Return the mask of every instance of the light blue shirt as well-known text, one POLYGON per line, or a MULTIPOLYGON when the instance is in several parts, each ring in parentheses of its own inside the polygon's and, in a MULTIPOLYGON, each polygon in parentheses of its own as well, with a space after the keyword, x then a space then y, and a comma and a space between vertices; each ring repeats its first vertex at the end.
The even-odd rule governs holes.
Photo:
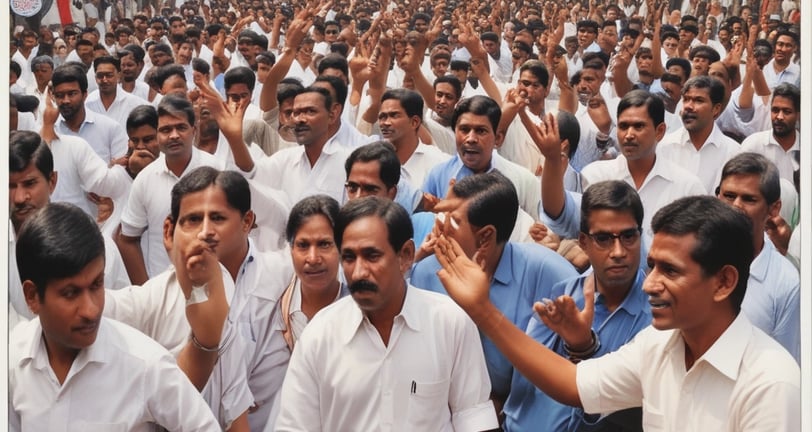
MULTIPOLYGON (((551 298, 552 287, 559 282, 579 275, 570 263, 553 251, 537 244, 508 242, 505 246, 491 283, 489 296, 494 305, 517 327, 525 329, 534 312, 531 305, 543 298, 551 298)), ((491 341, 480 334, 493 393, 501 397, 506 397, 510 391, 510 385, 513 374, 513 367, 491 341)), ((434 255, 419 262, 412 270, 411 285, 448 295, 436 274, 441 266, 434 255)))
MULTIPOLYGON (((520 374, 513 374, 510 394, 504 406, 506 431, 574 431, 591 422, 585 420, 583 410, 558 403, 537 388, 520 374)), ((612 313, 606 308, 603 297, 599 293, 595 293, 595 314, 592 327, 600 340, 602 346, 593 357, 599 357, 607 353, 614 351, 629 341, 641 330, 649 325, 652 319, 647 296, 642 289, 645 273, 639 268, 636 280, 622 303, 612 313)), ((535 340, 564 357, 568 357, 563 345, 563 340, 533 315, 527 327, 527 333, 535 340)), ((580 310, 584 306, 583 286, 587 278, 593 277, 592 272, 556 284, 552 289, 552 298, 565 294, 572 297, 580 310)))
POLYGON ((761 251, 754 259, 750 267, 750 275, 748 280, 747 289, 742 305, 742 311, 752 323, 778 342, 800 363, 800 279, 797 269, 783 256, 777 251, 769 238, 764 234, 764 246, 761 251))
MULTIPOLYGON (((458 181, 468 176, 476 174, 475 172, 463 164, 458 154, 447 161, 436 166, 430 170, 425 179, 422 190, 431 194, 439 198, 445 197, 449 187, 449 183, 452 178, 458 181)), ((490 172, 494 170, 494 160, 492 156, 486 172, 490 172)))

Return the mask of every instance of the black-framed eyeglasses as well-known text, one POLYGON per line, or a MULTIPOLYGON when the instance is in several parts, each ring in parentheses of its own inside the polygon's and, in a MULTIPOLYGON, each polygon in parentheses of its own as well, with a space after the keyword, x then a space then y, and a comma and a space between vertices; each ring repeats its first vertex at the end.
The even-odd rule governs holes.
POLYGON ((588 235, 599 249, 608 249, 614 246, 616 239, 620 240, 621 245, 626 248, 634 247, 638 242, 640 238, 642 230, 640 227, 620 231, 622 232, 616 234, 614 233, 601 232, 595 233, 586 233, 588 235))

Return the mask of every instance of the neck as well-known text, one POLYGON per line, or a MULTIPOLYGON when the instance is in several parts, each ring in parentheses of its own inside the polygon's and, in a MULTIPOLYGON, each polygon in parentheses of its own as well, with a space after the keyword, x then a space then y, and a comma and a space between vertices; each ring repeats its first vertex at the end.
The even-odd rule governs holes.
POLYGON ((116 91, 118 90, 115 87, 113 92, 109 94, 101 93, 100 91, 100 98, 102 102, 104 107, 108 110, 110 106, 114 101, 117 95, 116 91))
POLYGON ((325 287, 311 287, 301 283, 301 310, 310 320, 319 311, 333 302, 336 298, 340 289, 340 282, 337 279, 325 287))
POLYGON ((242 248, 238 253, 231 254, 230 257, 226 257, 220 261, 229 273, 233 281, 237 282, 236 281, 241 268, 247 257, 248 253, 248 240, 246 239, 242 248))
POLYGON ((492 280, 494 276, 505 247, 506 243, 498 244, 493 252, 493 253, 487 255, 485 259, 485 266, 484 270, 489 279, 492 280))
POLYGON ((131 81, 126 81, 122 80, 120 83, 122 90, 127 91, 125 92, 131 93, 134 91, 135 87, 135 80, 131 81))
POLYGON ((686 371, 691 369, 697 359, 703 355, 718 339, 732 323, 736 316, 731 309, 727 309, 711 315, 708 320, 700 325, 701 328, 691 329, 682 329, 680 332, 685 345, 685 363, 686 371))
POLYGON ((702 130, 691 132, 689 130, 689 136, 692 143, 697 150, 701 149, 706 142, 712 132, 713 128, 713 123, 710 126, 702 130))
MULTIPOLYGON (((628 284, 624 286, 612 286, 603 284, 593 272, 593 278, 590 278, 595 286, 595 290, 601 294, 604 300, 604 304, 609 311, 612 312, 620 306, 632 288, 635 281, 634 279, 628 284)), ((584 283, 589 283, 590 279, 589 279, 584 283)))
POLYGON ((402 285, 399 302, 395 296, 384 309, 372 312, 368 312, 365 314, 372 325, 376 328, 380 335, 384 345, 388 347, 388 344, 395 316, 397 316, 401 311, 405 301, 406 291, 407 290, 405 280, 402 281, 402 285))
POLYGON ((401 165, 405 164, 411 157, 416 149, 419 143, 417 135, 416 135, 400 140, 395 146, 397 155, 401 165))
POLYGON ((796 136, 796 131, 793 129, 791 133, 785 136, 777 136, 773 134, 774 138, 782 148, 784 151, 788 151, 795 144, 796 136))
POLYGON ((183 173, 190 162, 192 157, 192 151, 190 150, 187 154, 175 156, 166 156, 165 160, 167 168, 174 174, 179 177, 183 173))
POLYGON ((652 155, 652 156, 635 160, 627 160, 627 166, 632 177, 635 183, 635 188, 639 190, 645 180, 653 168, 656 160, 656 154, 652 155))
POLYGON ((86 117, 85 111, 83 106, 80 111, 70 119, 64 119, 66 124, 70 130, 75 131, 73 132, 78 132, 80 128, 86 117))
POLYGON ((761 253, 764 247, 765 242, 763 235, 764 230, 764 226, 758 227, 758 228, 754 234, 754 257, 761 253))
POLYGON ((43 334, 43 336, 50 365, 60 384, 63 384, 69 372, 73 362, 81 350, 75 349, 63 349, 57 347, 49 341, 48 337, 43 334))
POLYGON ((527 108, 530 112, 537 116, 543 116, 544 114, 544 100, 541 101, 537 103, 528 105, 527 108))
POLYGON ((327 139, 325 138, 324 140, 317 143, 312 143, 305 147, 305 152, 311 167, 315 165, 321 154, 323 149, 326 145, 327 139))

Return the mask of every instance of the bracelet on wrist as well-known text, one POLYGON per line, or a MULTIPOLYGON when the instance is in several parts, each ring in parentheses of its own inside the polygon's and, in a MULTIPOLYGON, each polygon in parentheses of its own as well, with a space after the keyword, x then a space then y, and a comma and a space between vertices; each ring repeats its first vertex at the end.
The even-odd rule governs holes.
POLYGON ((194 334, 195 333, 190 333, 190 339, 194 346, 198 349, 202 351, 211 353, 220 351, 220 347, 218 346, 217 346, 213 348, 207 347, 201 344, 196 338, 194 334))
POLYGON ((599 350, 601 346, 600 341, 596 333, 592 330, 590 330, 592 339, 590 346, 583 350, 577 351, 572 350, 570 346, 565 342, 564 347, 568 355, 569 360, 576 363, 591 357, 599 350))

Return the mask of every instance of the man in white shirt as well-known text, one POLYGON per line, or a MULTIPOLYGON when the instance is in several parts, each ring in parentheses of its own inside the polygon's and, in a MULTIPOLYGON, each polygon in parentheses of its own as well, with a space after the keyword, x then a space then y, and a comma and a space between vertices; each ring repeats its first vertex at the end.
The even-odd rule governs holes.
POLYGON ((144 60, 145 52, 139 45, 126 45, 125 49, 119 50, 118 55, 121 73, 121 78, 119 85, 122 91, 132 94, 146 100, 150 100, 151 94, 154 98, 154 93, 146 83, 139 78, 144 67, 144 60))
POLYGON ((127 151, 127 136, 122 123, 118 123, 107 117, 96 113, 85 108, 85 101, 87 97, 88 83, 86 76, 81 67, 75 64, 63 64, 54 71, 52 79, 54 101, 57 103, 60 114, 55 126, 56 132, 60 134, 79 136, 89 143, 101 158, 108 163, 125 155, 127 151))
POLYGON ((281 410, 276 426, 278 431, 303 430, 379 430, 385 427, 400 430, 443 430, 472 431, 489 430, 498 426, 493 405, 488 399, 490 388, 481 347, 475 328, 458 307, 442 296, 409 286, 404 278, 414 259, 411 222, 405 210, 392 201, 376 196, 351 201, 342 209, 336 222, 335 237, 352 298, 344 298, 323 310, 308 324, 293 353, 282 391, 281 410))
POLYGON ((121 217, 121 229, 116 241, 125 263, 131 281, 135 284, 142 284, 152 276, 159 274, 167 268, 170 262, 163 244, 162 234, 164 220, 170 209, 170 197, 169 192, 181 177, 199 166, 206 165, 222 169, 225 164, 213 156, 197 149, 193 145, 195 133, 195 115, 191 102, 181 96, 169 95, 162 99, 158 107, 158 143, 162 155, 141 172, 134 181, 128 202, 121 217), (146 237, 142 242, 142 236, 146 232, 146 237))
POLYGON ((382 96, 382 100, 378 116, 378 123, 380 127, 382 137, 390 142, 395 147, 401 167, 401 177, 408 182, 415 189, 420 189, 428 172, 435 166, 450 159, 449 155, 441 151, 435 146, 428 145, 421 143, 417 132, 422 124, 423 100, 417 92, 405 89, 392 89, 386 91, 382 96))
MULTIPOLYGON (((72 166, 78 163, 86 163, 89 169, 106 167, 90 149, 87 143, 70 141, 74 137, 64 137, 65 141, 52 141, 50 147, 36 133, 28 131, 13 132, 9 141, 9 213, 10 217, 9 232, 9 260, 10 268, 8 282, 9 299, 17 315, 30 320, 33 316, 23 300, 22 282, 16 268, 15 239, 25 221, 41 208, 46 206, 49 202, 72 201, 56 195, 60 183, 70 178, 74 180, 69 186, 80 189, 75 171, 85 168, 72 166), (81 154, 88 155, 84 161, 72 160, 75 154, 81 160, 81 154)), ((130 285, 122 260, 111 239, 105 236, 105 286, 111 289, 118 289, 130 285)), ((120 184, 123 171, 120 167, 113 167, 108 174, 97 171, 98 177, 94 176, 88 183, 92 186, 91 190, 108 192, 120 184)), ((84 195, 83 191, 79 190, 80 195, 84 195)))
POLYGON ((238 173, 205 166, 194 170, 179 180, 172 190, 172 209, 163 230, 164 242, 171 251, 173 267, 151 279, 141 287, 134 287, 114 294, 105 311, 106 315, 123 321, 143 331, 171 351, 176 353, 186 342, 191 327, 183 313, 185 305, 179 285, 182 274, 178 267, 178 257, 195 244, 194 239, 204 240, 222 265, 226 300, 229 306, 228 319, 223 330, 222 349, 230 351, 220 359, 222 367, 215 368, 208 380, 206 397, 214 409, 218 400, 224 411, 217 415, 223 425, 242 420, 239 416, 250 407, 247 421, 253 430, 261 430, 269 419, 286 370, 289 353, 279 324, 277 302, 292 277, 292 268, 286 256, 278 252, 259 252, 247 236, 255 222, 251 192, 247 181, 238 173), (247 383, 241 389, 229 384, 239 380, 240 372, 247 383), (226 341, 231 332, 238 338, 231 347, 226 341))
POLYGON ((665 136, 657 148, 657 155, 673 162, 693 173, 699 178, 708 193, 712 193, 719 183, 722 167, 731 157, 740 152, 740 146, 733 140, 723 134, 715 121, 722 111, 725 91, 724 83, 715 78, 704 76, 697 76, 688 80, 683 87, 683 107, 681 115, 684 127, 665 136))
POLYGON ((755 152, 763 155, 773 162, 778 169, 781 177, 792 182, 796 171, 800 169, 800 113, 801 91, 797 86, 789 83, 780 83, 773 91, 771 107, 771 117, 772 129, 751 135, 742 142, 741 149, 745 152, 755 152))
POLYGON ((734 431, 751 430, 796 431, 800 429, 800 369, 791 356, 780 345, 754 326, 740 310, 752 259, 752 227, 744 214, 710 196, 698 196, 679 199, 660 210, 652 222, 655 238, 648 255, 649 273, 643 286, 652 308, 652 326, 641 331, 634 340, 617 351, 595 359, 587 359, 601 346, 590 330, 594 312, 594 294, 585 293, 586 301, 583 312, 567 302, 536 303, 535 308, 546 325, 562 336, 577 364, 573 364, 530 338, 520 329, 509 324, 488 298, 488 279, 479 266, 466 257, 458 244, 441 237, 435 250, 444 268, 438 275, 451 296, 466 310, 480 328, 512 362, 519 371, 541 390, 560 402, 582 408, 586 413, 605 414, 636 406, 643 406, 643 428, 647 430, 697 430, 734 431))
POLYGON ((118 84, 121 68, 119 59, 111 56, 102 56, 94 60, 95 79, 98 89, 90 93, 85 101, 86 108, 114 120, 120 125, 125 124, 132 109, 140 105, 148 104, 148 101, 119 88, 118 84))
POLYGON ((188 431, 215 431, 219 428, 209 408, 167 351, 149 338, 128 326, 102 317, 105 297, 104 282, 104 243, 96 225, 82 210, 68 204, 50 204, 26 221, 17 243, 18 266, 27 304, 38 318, 17 327, 10 337, 9 370, 9 429, 13 431, 30 430, 108 430, 149 431, 157 425, 171 430, 188 431))
POLYGON ((763 69, 764 75, 768 86, 771 90, 784 81, 800 87, 800 66, 792 61, 794 55, 798 44, 798 35, 789 31, 782 31, 776 36, 775 43, 774 57, 763 69))
POLYGON ((332 197, 340 202, 344 202, 344 183, 345 179, 344 166, 348 151, 340 146, 329 133, 329 128, 340 121, 340 105, 333 103, 333 98, 328 90, 318 87, 308 87, 295 96, 293 106, 293 119, 295 123, 295 137, 299 146, 282 149, 269 157, 257 162, 254 182, 285 192, 289 198, 289 202, 294 203, 306 196, 322 193, 332 197))

